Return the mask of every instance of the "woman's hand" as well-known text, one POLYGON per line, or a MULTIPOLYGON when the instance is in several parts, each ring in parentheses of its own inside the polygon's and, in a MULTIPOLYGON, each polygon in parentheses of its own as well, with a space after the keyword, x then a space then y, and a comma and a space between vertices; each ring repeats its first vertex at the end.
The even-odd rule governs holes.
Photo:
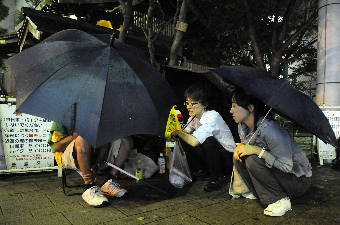
POLYGON ((258 154, 261 152, 261 148, 257 146, 246 144, 240 143, 237 147, 234 152, 234 158, 239 161, 242 162, 241 156, 242 157, 247 155, 258 154))
POLYGON ((240 154, 241 154, 243 150, 242 149, 244 145, 245 144, 242 143, 238 144, 234 152, 234 158, 239 161, 242 162, 241 157, 240 159, 240 154))

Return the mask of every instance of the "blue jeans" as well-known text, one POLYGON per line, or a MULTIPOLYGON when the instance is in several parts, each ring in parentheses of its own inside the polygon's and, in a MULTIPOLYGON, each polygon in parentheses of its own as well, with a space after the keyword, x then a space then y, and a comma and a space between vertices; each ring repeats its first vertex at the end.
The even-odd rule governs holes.
POLYGON ((237 170, 250 190, 264 205, 271 204, 285 197, 294 198, 301 196, 302 194, 306 192, 310 185, 310 177, 302 176, 298 177, 291 173, 286 173, 278 169, 273 167, 269 169, 265 164, 265 160, 260 158, 256 155, 251 155, 242 157, 242 162, 235 159, 233 159, 234 164, 237 170))

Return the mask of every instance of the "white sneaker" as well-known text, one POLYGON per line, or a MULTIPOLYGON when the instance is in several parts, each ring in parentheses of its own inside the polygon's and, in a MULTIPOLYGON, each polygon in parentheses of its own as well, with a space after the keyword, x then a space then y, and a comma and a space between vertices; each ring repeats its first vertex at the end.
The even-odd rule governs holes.
POLYGON ((110 197, 122 197, 127 191, 126 189, 120 188, 120 184, 117 183, 111 179, 107 181, 101 188, 102 193, 110 197))
POLYGON ((279 200, 276 202, 269 205, 268 206, 264 211, 264 214, 270 216, 282 216, 289 210, 291 210, 291 203, 289 198, 287 197, 285 198, 281 198, 283 199, 279 200))
POLYGON ((82 195, 82 199, 83 198, 85 202, 94 207, 103 207, 109 205, 109 201, 108 200, 103 194, 98 186, 93 186, 85 191, 82 195))

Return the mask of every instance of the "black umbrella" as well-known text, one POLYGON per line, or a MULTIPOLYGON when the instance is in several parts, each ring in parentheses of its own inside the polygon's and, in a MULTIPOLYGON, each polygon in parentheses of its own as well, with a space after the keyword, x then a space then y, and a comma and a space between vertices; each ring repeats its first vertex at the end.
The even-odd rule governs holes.
POLYGON ((38 44, 12 57, 4 63, 9 66, 14 76, 17 88, 17 111, 37 116, 61 123, 78 133, 94 147, 97 147, 114 140, 135 134, 147 134, 163 136, 170 110, 176 102, 176 98, 170 86, 160 73, 150 64, 144 53, 117 40, 110 46, 111 35, 93 35, 77 30, 66 30, 55 34, 38 44))
POLYGON ((213 69, 209 69, 223 78, 227 82, 237 87, 240 87, 248 91, 269 106, 273 108, 275 112, 293 122, 299 124, 313 134, 323 141, 332 145, 337 148, 338 144, 336 140, 335 134, 330 125, 328 120, 322 111, 314 101, 309 97, 291 86, 288 81, 276 78, 264 70, 249 67, 239 66, 232 66, 228 67, 222 67, 213 69))

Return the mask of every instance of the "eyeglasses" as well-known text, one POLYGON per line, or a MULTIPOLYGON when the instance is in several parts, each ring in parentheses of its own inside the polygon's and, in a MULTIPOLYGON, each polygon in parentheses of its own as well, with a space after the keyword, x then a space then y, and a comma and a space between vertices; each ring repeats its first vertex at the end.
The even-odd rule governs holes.
POLYGON ((194 107, 198 104, 200 104, 198 102, 194 102, 188 103, 190 102, 184 102, 185 107, 186 106, 189 106, 190 104, 190 107, 194 107))

